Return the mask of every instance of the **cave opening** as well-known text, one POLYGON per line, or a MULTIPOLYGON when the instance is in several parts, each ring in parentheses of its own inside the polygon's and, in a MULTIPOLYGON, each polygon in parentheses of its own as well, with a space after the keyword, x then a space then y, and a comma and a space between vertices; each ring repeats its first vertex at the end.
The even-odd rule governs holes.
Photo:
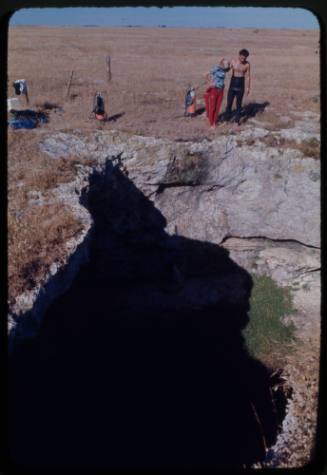
POLYGON ((9 359, 9 456, 16 465, 31 468, 86 468, 235 469, 245 467, 264 460, 266 451, 276 440, 286 402, 281 395, 274 399, 271 388, 271 370, 248 354, 242 332, 247 324, 252 281, 249 273, 231 260, 227 251, 218 245, 166 234, 166 219, 132 182, 119 166, 108 160, 105 172, 94 173, 90 179, 90 186, 81 199, 95 219, 89 261, 82 267, 69 290, 48 307, 37 335, 17 346, 9 359))

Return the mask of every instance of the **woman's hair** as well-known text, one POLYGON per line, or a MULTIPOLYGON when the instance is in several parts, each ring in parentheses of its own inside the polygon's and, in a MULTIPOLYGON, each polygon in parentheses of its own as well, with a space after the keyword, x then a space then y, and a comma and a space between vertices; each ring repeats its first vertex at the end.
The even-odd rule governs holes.
POLYGON ((230 63, 226 58, 222 58, 219 63, 220 66, 224 68, 225 71, 228 71, 230 68, 230 63))
POLYGON ((249 51, 246 49, 242 49, 239 51, 239 55, 244 55, 242 56, 248 57, 249 55, 249 51))

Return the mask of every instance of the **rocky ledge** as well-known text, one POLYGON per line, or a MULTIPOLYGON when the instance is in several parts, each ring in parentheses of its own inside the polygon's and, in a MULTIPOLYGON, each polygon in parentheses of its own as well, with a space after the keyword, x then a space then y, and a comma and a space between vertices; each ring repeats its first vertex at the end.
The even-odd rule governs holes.
MULTIPOLYGON (((266 466, 293 467, 309 462, 312 452, 316 422, 316 414, 320 328, 320 161, 303 155, 300 149, 270 146, 262 141, 268 131, 252 126, 240 133, 220 137, 213 141, 191 142, 176 142, 146 137, 132 136, 114 131, 89 133, 77 129, 72 133, 61 132, 41 137, 40 150, 55 160, 62 157, 79 156, 94 160, 94 166, 80 166, 74 182, 58 186, 55 191, 55 200, 70 206, 83 224, 83 229, 73 242, 67 243, 67 263, 60 267, 54 266, 39 287, 18 296, 10 309, 9 324, 10 340, 14 346, 16 341, 36 333, 41 319, 50 302, 69 288, 82 263, 87 261, 93 226, 91 215, 84 205, 92 177, 105 175, 118 168, 166 218, 166 233, 219 245, 228 250, 231 258, 239 265, 251 273, 270 275, 282 286, 292 287, 296 312, 291 316, 303 345, 295 356, 291 357, 285 372, 293 389, 293 397, 289 401, 283 429, 275 445, 267 453, 266 466), (308 354, 312 360, 303 362, 308 354)), ((127 223, 118 219, 115 226, 124 227, 127 223)))

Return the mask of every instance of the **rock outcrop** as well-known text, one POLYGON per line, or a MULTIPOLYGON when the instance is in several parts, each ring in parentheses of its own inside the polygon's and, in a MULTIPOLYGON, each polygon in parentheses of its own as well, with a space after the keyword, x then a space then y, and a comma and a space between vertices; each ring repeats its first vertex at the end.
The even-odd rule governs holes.
MULTIPOLYGON (((320 222, 320 162, 312 158, 304 156, 299 150, 268 147, 259 140, 268 132, 257 127, 245 130, 237 135, 224 136, 212 141, 176 143, 167 140, 118 134, 114 131, 89 134, 78 130, 73 133, 59 133, 44 137, 40 143, 40 149, 53 158, 76 156, 93 160, 94 166, 80 166, 74 182, 62 185, 55 189, 56 200, 70 206, 74 213, 83 222, 83 230, 73 243, 67 243, 68 256, 74 253, 91 229, 91 219, 87 211, 80 202, 82 191, 87 189, 89 179, 92 173, 103 173, 108 163, 121 167, 136 187, 152 200, 155 206, 166 217, 168 233, 223 245, 231 252, 231 256, 248 270, 271 275, 279 282, 286 285, 297 279, 302 283, 319 268, 320 222), (252 145, 247 146, 250 137, 252 145)), ((30 311, 46 292, 38 288, 17 297, 15 305, 11 309, 10 326, 14 329, 17 316, 30 311)), ((52 281, 59 269, 53 270, 45 280, 52 281)))
MULTIPOLYGON (((90 238, 93 228, 93 221, 84 205, 93 177, 110 176, 113 170, 119 169, 165 218, 165 232, 173 238, 187 238, 224 247, 235 262, 249 272, 269 275, 281 285, 292 286, 297 313, 292 317, 300 334, 303 329, 302 322, 309 318, 311 323, 310 331, 319 334, 320 290, 320 165, 318 160, 304 155, 298 148, 270 147, 263 141, 268 132, 260 127, 251 127, 236 135, 222 136, 213 141, 191 142, 172 142, 168 140, 134 136, 113 131, 107 132, 100 131, 90 134, 77 130, 72 133, 62 132, 42 137, 39 148, 55 160, 61 157, 79 156, 95 161, 93 167, 81 165, 74 183, 56 188, 54 199, 70 206, 83 222, 83 230, 73 243, 68 243, 67 266, 53 269, 44 281, 44 285, 17 297, 15 304, 10 309, 10 331, 13 339, 35 333, 41 317, 49 303, 70 286, 81 264, 87 260, 90 238)), ((111 226, 120 232, 137 235, 137 228, 130 227, 131 219, 118 213, 111 226)), ((277 143, 280 137, 298 142, 303 123, 294 131, 290 129, 269 133, 276 137, 277 143)), ((189 296, 192 306, 198 306, 205 291, 194 292, 198 285, 189 282, 184 291, 189 296)), ((100 253, 114 243, 109 236, 97 237, 96 247, 100 253)), ((146 276, 149 271, 130 256, 131 269, 146 276)), ((284 466, 289 466, 281 454, 286 443, 278 441, 276 451, 279 455, 270 455, 272 460, 284 460, 284 466)), ((299 426, 299 419, 291 405, 288 413, 292 428, 299 426)), ((100 258, 98 271, 110 273, 111 268, 105 260, 100 258)), ((211 289, 206 288, 207 294, 215 303, 220 297, 214 293, 215 282, 211 289)), ((177 267, 173 272, 176 286, 180 284, 182 278, 177 267)), ((307 130, 305 138, 317 138, 315 128, 307 130)), ((158 296, 154 290, 150 307, 158 296)), ((300 394, 302 390, 295 387, 295 393, 300 394)), ((291 363, 288 372, 292 380, 291 363)), ((112 186, 120 186, 113 179, 112 186)), ((119 265, 115 268, 119 277, 119 265)))
MULTIPOLYGON (((290 149, 282 150, 262 144, 237 146, 237 142, 243 139, 242 135, 225 137, 212 142, 190 143, 179 143, 140 137, 119 136, 114 132, 106 133, 98 132, 91 138, 84 135, 58 134, 42 141, 40 149, 54 157, 77 155, 95 159, 101 164, 107 159, 118 157, 126 169, 129 177, 141 191, 152 198, 155 204, 163 213, 167 220, 169 233, 174 231, 177 225, 179 235, 219 243, 228 237, 266 237, 267 239, 297 241, 307 246, 320 247, 320 162, 312 158, 303 158, 302 152, 290 149)), ((244 139, 248 138, 248 133, 244 133, 244 139)), ((255 128, 253 134, 257 136, 255 128)))

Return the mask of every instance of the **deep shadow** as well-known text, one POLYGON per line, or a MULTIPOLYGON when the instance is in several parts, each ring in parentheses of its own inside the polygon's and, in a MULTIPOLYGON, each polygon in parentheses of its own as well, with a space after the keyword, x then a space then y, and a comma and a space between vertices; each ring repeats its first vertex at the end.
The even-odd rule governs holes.
POLYGON ((205 113, 205 107, 201 107, 197 109, 196 110, 195 115, 197 116, 199 115, 203 115, 201 114, 205 113))
MULTIPOLYGON (((190 113, 186 112, 184 114, 182 117, 186 117, 193 118, 197 116, 202 115, 205 111, 205 107, 201 107, 197 109, 196 110, 194 113, 190 113)), ((175 117, 177 118, 181 117, 179 116, 175 117)))
MULTIPOLYGON (((267 100, 266 102, 260 103, 250 103, 242 107, 241 113, 240 116, 240 122, 243 123, 247 121, 249 119, 254 117, 259 113, 260 113, 264 112, 265 108, 271 104, 267 100)), ((221 113, 218 118, 218 122, 225 122, 223 121, 233 122, 235 119, 236 113, 236 109, 234 109, 229 117, 227 119, 226 112, 221 113)))
POLYGON ((73 101, 80 95, 76 93, 72 93, 73 94, 70 94, 69 98, 71 98, 69 99, 73 101))
POLYGON ((117 167, 109 162, 106 177, 94 175, 88 195, 83 198, 95 220, 95 231, 90 263, 81 270, 70 290, 49 307, 37 337, 18 346, 10 359, 9 383, 9 444, 11 460, 16 464, 31 468, 133 468, 137 467, 198 469, 229 468, 236 469, 263 459, 266 445, 271 445, 276 439, 278 423, 270 389, 269 370, 248 354, 241 331, 247 324, 252 281, 250 275, 230 259, 227 251, 214 244, 168 235, 165 231, 166 219, 117 167))
POLYGON ((125 112, 121 112, 123 113, 119 113, 111 116, 106 119, 107 123, 108 122, 112 121, 115 122, 123 116, 125 115, 125 112))

